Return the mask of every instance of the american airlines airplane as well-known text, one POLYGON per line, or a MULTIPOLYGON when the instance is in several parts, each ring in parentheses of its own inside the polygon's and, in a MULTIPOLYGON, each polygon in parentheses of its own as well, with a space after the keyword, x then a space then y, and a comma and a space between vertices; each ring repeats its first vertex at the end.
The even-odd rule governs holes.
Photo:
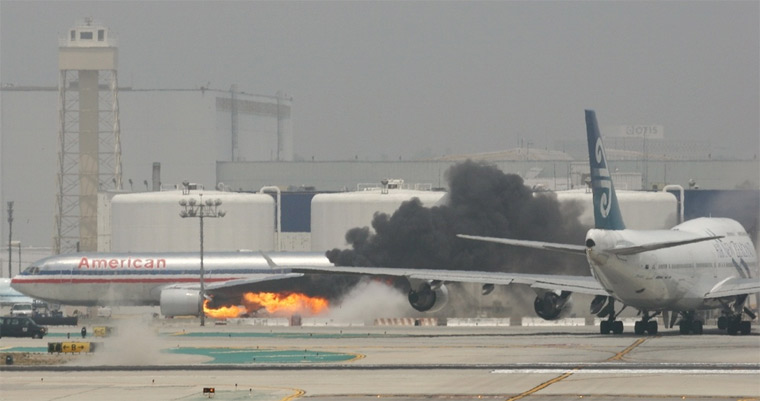
POLYGON ((281 265, 273 268, 261 254, 248 251, 234 252, 212 252, 204 254, 204 293, 200 294, 200 267, 198 253, 75 253, 48 257, 35 262, 23 272, 12 279, 12 287, 23 293, 45 301, 70 305, 94 306, 99 305, 160 305, 162 314, 168 316, 199 315, 202 310, 202 300, 206 298, 222 304, 231 299, 239 299, 244 292, 262 292, 278 286, 277 282, 285 282, 302 277, 302 273, 292 273, 288 267, 295 265, 327 266, 331 265, 324 255, 307 253, 272 255, 268 260, 281 265))
POLYGON ((600 330, 603 334, 623 332, 622 322, 617 320, 616 302, 641 310, 642 318, 635 326, 636 334, 657 333, 657 321, 651 319, 666 310, 681 316, 680 329, 682 333, 702 333, 702 322, 696 319, 695 310, 717 308, 723 312, 718 325, 730 333, 750 333, 750 321, 742 320, 744 314, 754 319, 754 315, 745 305, 748 295, 760 291, 760 282, 756 276, 757 258, 749 237, 739 223, 728 219, 696 219, 662 231, 625 230, 610 176, 594 112, 586 111, 596 228, 588 232, 584 246, 460 235, 464 238, 587 255, 592 276, 579 276, 493 272, 335 266, 322 254, 294 253, 219 252, 205 254, 204 290, 200 287, 200 268, 197 254, 185 253, 71 254, 55 256, 37 261, 12 280, 12 287, 25 294, 49 302, 72 305, 160 305, 162 315, 200 315, 204 299, 212 301, 212 305, 228 305, 246 292, 285 291, 309 273, 354 274, 397 277, 407 280, 409 303, 418 311, 438 311, 448 302, 447 282, 481 283, 483 295, 490 293, 496 285, 522 284, 531 286, 537 293, 534 308, 538 316, 548 320, 558 319, 570 313, 572 292, 596 295, 591 305, 591 312, 607 319, 602 322, 600 330))

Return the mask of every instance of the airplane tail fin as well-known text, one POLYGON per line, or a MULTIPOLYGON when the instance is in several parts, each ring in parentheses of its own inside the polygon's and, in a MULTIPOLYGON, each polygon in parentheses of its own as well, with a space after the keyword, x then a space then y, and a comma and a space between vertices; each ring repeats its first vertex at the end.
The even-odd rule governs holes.
POLYGON ((613 230, 621 230, 625 228, 607 162, 606 155, 603 145, 595 113, 593 110, 586 110, 585 115, 587 130, 591 182, 593 197, 595 228, 613 230))

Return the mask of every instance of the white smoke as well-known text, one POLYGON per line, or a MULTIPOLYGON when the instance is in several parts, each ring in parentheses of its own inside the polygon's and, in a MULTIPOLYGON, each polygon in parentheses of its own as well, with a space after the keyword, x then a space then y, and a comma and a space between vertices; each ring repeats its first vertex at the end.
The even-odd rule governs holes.
POLYGON ((405 294, 395 288, 384 283, 369 279, 365 279, 359 283, 329 310, 326 317, 339 321, 354 321, 358 320, 369 321, 379 318, 414 316, 416 312, 410 305, 405 294))
POLYGON ((117 319, 111 319, 101 326, 108 326, 112 328, 112 333, 106 337, 94 337, 94 327, 101 325, 88 326, 88 333, 86 339, 79 339, 75 341, 85 341, 96 343, 97 349, 89 357, 75 360, 71 364, 96 366, 103 365, 149 365, 160 364, 161 358, 161 350, 167 347, 166 340, 160 337, 156 329, 150 322, 148 317, 135 315, 127 318, 117 319))

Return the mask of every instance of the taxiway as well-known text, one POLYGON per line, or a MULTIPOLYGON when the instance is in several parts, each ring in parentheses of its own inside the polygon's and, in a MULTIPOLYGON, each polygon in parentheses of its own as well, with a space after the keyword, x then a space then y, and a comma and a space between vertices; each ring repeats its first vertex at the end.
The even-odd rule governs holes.
MULTIPOLYGON (((214 387, 216 400, 256 399, 261 400, 290 400, 298 398, 313 400, 356 400, 386 398, 397 400, 464 400, 487 399, 514 400, 557 400, 590 398, 594 400, 671 400, 675 399, 720 400, 760 399, 760 335, 730 336, 709 326, 701 336, 681 336, 674 330, 664 330, 659 336, 599 335, 594 327, 305 327, 211 326, 200 328, 190 322, 168 326, 135 322, 119 329, 114 337, 99 339, 106 346, 104 352, 71 356, 64 365, 2 366, 0 399, 7 400, 204 399, 203 387, 214 387)), ((47 346, 47 342, 69 340, 62 336, 65 329, 57 329, 59 333, 41 340, 0 338, 0 351, 47 346)))

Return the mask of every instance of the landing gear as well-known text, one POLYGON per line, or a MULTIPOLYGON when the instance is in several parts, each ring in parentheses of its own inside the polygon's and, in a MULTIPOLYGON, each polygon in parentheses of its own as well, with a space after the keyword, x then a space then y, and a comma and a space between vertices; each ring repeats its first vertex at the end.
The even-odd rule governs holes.
POLYGON ((615 334, 622 334, 623 330, 623 322, 615 320, 603 320, 600 324, 600 334, 608 334, 611 332, 615 334))
POLYGON ((742 319, 745 313, 752 321, 757 317, 753 311, 744 306, 747 296, 748 295, 742 295, 737 297, 731 306, 728 301, 723 302, 723 313, 718 319, 718 328, 722 330, 725 329, 729 335, 734 335, 738 334, 747 335, 751 333, 751 321, 742 319))
POLYGON ((650 320, 659 314, 661 312, 657 312, 651 315, 646 311, 642 311, 642 320, 635 322, 634 327, 634 334, 641 335, 647 333, 651 335, 656 335, 658 332, 658 322, 655 320, 650 320))
POLYGON ((751 330, 751 321, 747 321, 741 320, 741 316, 736 316, 730 317, 722 316, 718 319, 719 321, 719 328, 721 328, 721 319, 724 319, 723 327, 729 335, 734 335, 739 334, 746 335, 750 334, 751 330))
POLYGON ((722 330, 726 330, 728 326, 728 324, 729 318, 726 316, 721 316, 717 319, 717 323, 718 329, 722 330))
POLYGON ((623 325, 622 321, 617 321, 616 318, 622 310, 624 310, 626 306, 623 307, 619 312, 615 313, 614 306, 614 298, 610 297, 606 297, 606 306, 604 296, 597 296, 591 306, 592 313, 597 312, 596 315, 601 318, 606 317, 608 319, 600 321, 600 334, 610 334, 610 332, 617 334, 623 334, 623 325))
POLYGON ((691 333, 699 335, 703 334, 703 322, 700 320, 695 320, 695 311, 681 311, 681 319, 679 323, 679 330, 680 334, 689 334, 691 333))

